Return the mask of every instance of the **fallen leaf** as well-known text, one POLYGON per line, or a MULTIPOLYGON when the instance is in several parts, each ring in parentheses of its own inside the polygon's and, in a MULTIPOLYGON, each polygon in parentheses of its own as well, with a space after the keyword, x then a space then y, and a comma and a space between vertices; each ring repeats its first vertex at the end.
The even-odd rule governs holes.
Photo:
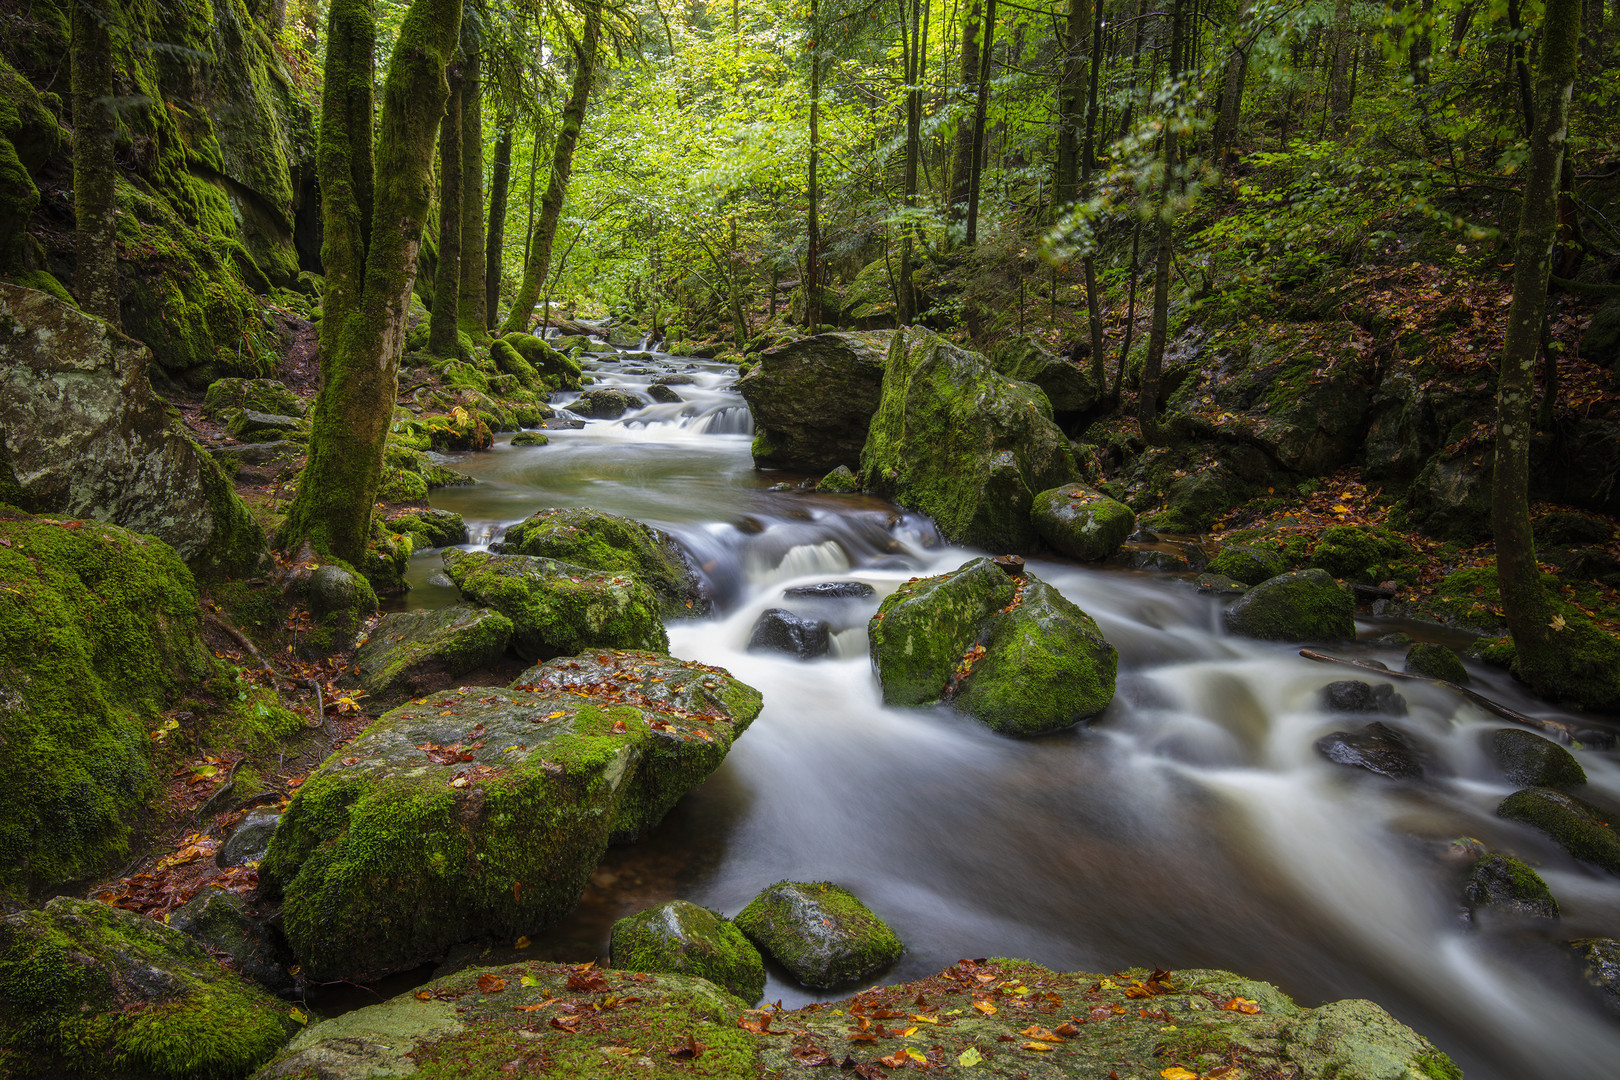
POLYGON ((1160 1071, 1159 1075, 1165 1080, 1198 1080, 1198 1074, 1179 1066, 1172 1066, 1160 1071))
POLYGON ((960 1066, 966 1068, 971 1068, 980 1064, 983 1060, 982 1056, 976 1047, 970 1047, 961 1052, 957 1060, 960 1066))
POLYGON ((422 990, 416 992, 414 996, 419 1001, 430 1001, 434 998, 430 991, 422 990))
POLYGON ((480 974, 477 979, 478 988, 485 994, 492 994, 502 992, 506 986, 506 980, 486 972, 480 974))
POLYGON ((1021 1048, 1027 1050, 1041 1052, 1049 1052, 1055 1049, 1055 1046, 1038 1042, 1025 1042, 1021 1048))
POLYGON ((684 1043, 670 1050, 667 1055, 673 1059, 681 1061, 691 1061, 701 1057, 707 1046, 696 1041, 694 1035, 689 1033, 684 1043))
POLYGON ((1258 1014, 1261 1010, 1256 1002, 1235 996, 1228 1001, 1220 1005, 1221 1010, 1250 1014, 1258 1014))
MULTIPOLYGON (((530 939, 525 936, 520 936, 514 941, 513 948, 520 950, 529 948, 531 944, 530 939)), ((525 985, 537 985, 537 982, 533 983, 528 982, 533 976, 524 976, 525 985)))
POLYGON ((993 1015, 998 1011, 996 1006, 987 1001, 974 1001, 973 1007, 986 1015, 993 1015))

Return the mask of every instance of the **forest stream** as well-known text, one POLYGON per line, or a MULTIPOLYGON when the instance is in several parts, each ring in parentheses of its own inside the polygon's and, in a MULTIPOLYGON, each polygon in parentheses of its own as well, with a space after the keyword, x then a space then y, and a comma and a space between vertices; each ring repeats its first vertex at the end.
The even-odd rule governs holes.
MULTIPOLYGON (((923 977, 964 956, 1022 956, 1059 969, 1109 970, 1132 964, 1227 968, 1274 982, 1305 1005, 1342 997, 1370 997, 1431 1038, 1475 1080, 1609 1075, 1620 1056, 1620 1030, 1581 995, 1563 942, 1620 925, 1620 893, 1602 872, 1573 860, 1539 831, 1495 817, 1494 808, 1512 789, 1489 764, 1483 742, 1505 722, 1432 683, 1391 680, 1411 711, 1403 724, 1427 743, 1426 779, 1400 782, 1328 762, 1313 743, 1350 722, 1321 709, 1321 688, 1356 673, 1299 657, 1296 647, 1237 638, 1222 632, 1219 601, 1170 576, 1031 559, 1030 568, 1091 614, 1120 652, 1118 694, 1104 715, 1077 730, 1024 742, 999 736, 947 709, 885 709, 867 653, 866 625, 882 597, 913 576, 948 571, 979 553, 939 542, 929 521, 872 498, 776 488, 799 478, 753 469, 750 421, 728 364, 637 351, 586 363, 597 384, 643 391, 656 376, 689 373, 675 401, 549 433, 551 444, 452 457, 478 484, 434 492, 434 505, 463 514, 478 548, 498 539, 504 527, 546 506, 584 506, 636 518, 672 533, 700 568, 715 602, 713 616, 668 624, 674 655, 722 666, 764 692, 765 710, 715 775, 638 843, 611 851, 577 911, 525 955, 584 961, 603 953, 613 919, 677 896, 731 915, 766 884, 782 879, 840 881, 896 929, 908 951, 884 982, 923 977), (1533 862, 1561 902, 1562 924, 1482 912, 1468 922, 1456 838, 1469 836, 1533 862), (832 623, 832 654, 810 661, 746 648, 756 618, 776 606, 832 623), (784 600, 784 588, 830 581, 863 581, 877 592, 867 599, 784 600)), ((414 558, 407 607, 435 607, 456 600, 434 551, 414 558)), ((1519 691, 1504 673, 1471 664, 1475 689, 1529 716, 1561 715, 1519 691)), ((1620 806, 1620 767, 1610 754, 1576 750, 1596 800, 1620 806)), ((1376 643, 1396 626, 1360 619, 1358 644, 1337 654, 1399 667, 1402 649, 1376 643)), ((793 1006, 816 997, 774 969, 764 997, 793 1006)))

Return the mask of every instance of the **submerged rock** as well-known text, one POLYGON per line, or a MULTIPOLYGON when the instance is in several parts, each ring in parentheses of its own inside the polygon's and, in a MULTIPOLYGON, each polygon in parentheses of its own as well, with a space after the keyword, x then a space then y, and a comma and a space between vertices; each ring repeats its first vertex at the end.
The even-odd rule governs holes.
POLYGON ((1070 443, 1051 419, 1050 406, 1032 386, 1001 377, 977 354, 955 347, 930 331, 896 332, 886 357, 881 400, 861 454, 860 472, 863 488, 933 517, 941 536, 955 543, 998 551, 1032 551, 1038 537, 1030 513, 1036 494, 1070 482, 1077 472, 1070 443))
POLYGON ((1516 792, 1503 801, 1497 809, 1497 816, 1526 823, 1549 835, 1576 858, 1591 862, 1613 873, 1620 873, 1620 838, 1610 826, 1602 810, 1583 800, 1548 787, 1531 787, 1516 792))
POLYGON ((782 594, 785 599, 862 599, 875 596, 875 588, 863 582, 846 581, 821 583, 812 585, 791 587, 784 589, 782 594))
POLYGON ((265 920, 258 915, 243 896, 209 885, 201 889, 193 899, 169 914, 168 925, 200 943, 214 954, 228 957, 238 972, 274 993, 280 993, 294 989, 295 981, 282 962, 279 950, 265 920))
POLYGON ((1569 942, 1568 946, 1576 955, 1582 966, 1582 974, 1586 983, 1598 992, 1611 1012, 1620 1014, 1620 941, 1612 938, 1586 938, 1569 942))
POLYGON ((1582 767, 1568 750, 1556 743, 1532 732, 1516 728, 1502 728, 1490 735, 1489 752, 1505 777, 1513 784, 1525 787, 1559 787, 1587 783, 1587 777, 1582 767))
POLYGON ((1241 596, 1248 591, 1248 586, 1241 581, 1218 573, 1205 573, 1199 575, 1193 582, 1199 593, 1227 597, 1241 596))
POLYGON ((1226 624, 1232 632, 1242 636, 1267 640, 1293 642, 1351 640, 1355 637, 1354 601, 1350 591, 1340 586, 1322 569, 1311 569, 1278 575, 1252 588, 1226 612, 1226 624))
POLYGON ((389 613, 378 623, 355 655, 354 673, 345 679, 345 684, 363 688, 373 703, 389 704, 449 687, 459 677, 500 662, 513 636, 513 622, 495 610, 460 604, 433 610, 389 613))
POLYGON ((1035 530, 1055 549, 1074 558, 1086 561, 1097 561, 1112 555, 1135 529, 1135 516, 1129 507, 1102 494, 1079 485, 1067 485, 1035 495, 1032 511, 1035 530))
POLYGON ((1362 768, 1379 775, 1397 779, 1422 777, 1424 773, 1420 752, 1410 738, 1403 733, 1376 720, 1360 732, 1337 731, 1323 737, 1314 744, 1319 753, 1337 764, 1362 768))
POLYGON ((1419 674, 1464 686, 1470 681, 1466 668, 1454 652, 1442 645, 1429 642, 1418 642, 1411 646, 1404 659, 1403 670, 1408 673, 1419 674))
POLYGON ((709 611, 709 602, 698 577, 677 542, 667 533, 635 520, 583 507, 544 509, 506 529, 499 550, 511 554, 546 558, 599 571, 631 573, 657 594, 664 617, 701 616, 709 611))
POLYGON ((1487 908, 1546 918, 1557 918, 1560 914, 1558 904, 1542 878, 1531 868, 1520 860, 1498 854, 1487 854, 1474 865, 1465 889, 1465 896, 1471 912, 1487 908))
POLYGON ((1408 712, 1406 700, 1387 683, 1375 685, 1359 680, 1341 680, 1329 683, 1321 690, 1321 702, 1324 709, 1330 711, 1357 713, 1378 713, 1390 716, 1405 716, 1408 712))
POLYGON ((663 403, 678 403, 683 400, 679 394, 667 384, 661 383, 653 383, 647 387, 647 394, 654 402, 663 403))
POLYGON ((477 604, 495 609, 513 622, 513 645, 523 656, 541 659, 577 653, 592 648, 668 648, 657 596, 633 574, 593 570, 550 559, 465 551, 450 547, 441 554, 447 572, 464 597, 477 604))
POLYGON ((809 659, 826 654, 830 647, 829 625, 824 621, 804 618, 784 609, 772 608, 763 612, 754 625, 747 646, 750 651, 774 651, 788 653, 802 659, 809 659))
POLYGON ((721 670, 651 652, 616 651, 553 661, 525 672, 510 688, 444 691, 387 713, 308 778, 289 805, 259 872, 269 892, 283 897, 284 932, 310 979, 370 979, 435 959, 453 944, 484 934, 509 939, 536 932, 572 910, 608 843, 632 838, 657 823, 682 795, 709 776, 760 710, 760 694, 721 670))
POLYGON ((1178 1018, 1173 1026, 1141 1015, 1144 1001, 1126 995, 1154 976, 1147 968, 1100 974, 1053 972, 1026 961, 962 962, 934 976, 770 1015, 770 1024, 706 980, 680 975, 643 975, 536 961, 459 972, 392 1000, 309 1026, 255 1080, 352 1080, 430 1070, 452 1072, 473 1060, 513 1065, 514 1075, 542 1070, 566 1078, 609 1075, 614 1062, 654 1077, 703 1074, 721 1080, 761 1080, 765 1076, 846 1075, 834 1067, 846 1059, 872 1076, 890 1074, 878 1060, 905 1045, 951 1064, 946 1073, 1035 1080, 1160 1077, 1174 1068, 1206 1076, 1238 1063, 1232 1075, 1293 1077, 1297 1080, 1456 1080, 1461 1074, 1443 1053, 1372 1002, 1347 1000, 1303 1010, 1271 986, 1222 971, 1177 971, 1150 1004, 1178 1018), (1036 1051, 1016 1049, 1032 1041, 1030 1011, 1004 1006, 989 1014, 961 1006, 981 986, 1038 987, 1054 1010, 1035 1022, 1063 1029, 1036 1051), (872 1043, 850 1019, 855 1006, 948 1022, 925 1024, 927 1041, 872 1043), (567 1016, 558 1007, 570 1003, 584 1011, 608 995, 618 1006, 582 1024, 535 1022, 535 1015, 567 1016), (1100 1008, 1116 1019, 1063 1026, 1063 1017, 1087 1018, 1100 1008))
POLYGON ((871 420, 879 405, 884 374, 884 360, 892 331, 817 334, 765 351, 755 367, 736 384, 750 408, 756 424, 752 455, 757 466, 794 469, 818 473, 859 462, 871 420))
POLYGON ((750 1005, 761 998, 766 980, 762 955, 732 923, 709 909, 676 899, 614 922, 609 943, 610 962, 614 968, 637 972, 694 976, 710 981, 750 1005))
POLYGON ((40 910, 15 912, 0 920, 0 1013, 7 1033, 4 1062, 12 1076, 134 1076, 180 1080, 202 1077, 245 1077, 286 1042, 307 1015, 221 966, 202 946, 179 931, 147 917, 99 903, 59 897, 40 910))
POLYGON ((732 921, 745 936, 780 963, 806 987, 828 988, 863 980, 899 959, 904 947, 891 929, 847 889, 829 882, 801 883, 782 881, 762 891, 732 921))

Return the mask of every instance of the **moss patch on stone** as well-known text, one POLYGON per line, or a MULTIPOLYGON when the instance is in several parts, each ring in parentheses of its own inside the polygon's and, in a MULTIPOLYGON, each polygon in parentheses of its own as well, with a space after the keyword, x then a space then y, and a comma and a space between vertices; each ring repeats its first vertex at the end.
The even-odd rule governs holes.
POLYGON ((1034 499, 1031 511, 1035 529, 1045 541, 1062 553, 1084 561, 1095 561, 1105 558, 1119 548, 1135 527, 1135 516, 1129 507, 1100 493, 1079 485, 1067 485, 1038 493, 1034 499))
POLYGON ((465 605, 453 605, 435 610, 389 613, 375 626, 354 657, 354 674, 345 680, 364 689, 374 704, 391 704, 410 697, 446 688, 458 677, 498 662, 505 654, 513 632, 512 622, 497 611, 465 605))
POLYGON ((1411 646, 1404 659, 1403 671, 1423 675, 1461 685, 1470 682, 1466 667, 1452 650, 1440 644, 1429 642, 1420 642, 1411 646))
POLYGON ((957 665, 976 642, 983 621, 1012 600, 1016 591, 1012 580, 989 559, 972 560, 948 574, 910 580, 885 599, 869 624, 870 653, 882 684, 885 705, 923 705, 940 699, 957 665))
POLYGON ((713 911, 676 899, 616 921, 611 932, 609 954, 614 968, 640 972, 690 975, 705 978, 749 1004, 758 1001, 764 990, 765 974, 762 956, 736 926, 713 911))
POLYGON ((891 929, 847 889, 829 882, 802 883, 782 881, 764 890, 736 915, 733 922, 740 931, 809 987, 830 988, 864 979, 899 959, 904 947, 891 929))
POLYGON ((1242 636, 1266 640, 1294 642, 1352 640, 1355 636, 1353 596, 1320 568, 1283 574, 1257 585, 1236 602, 1226 613, 1226 624, 1232 632, 1242 636))
POLYGON ((1498 816, 1531 825, 1552 837, 1573 856, 1593 863, 1614 873, 1620 873, 1620 840, 1600 809, 1581 799, 1547 787, 1532 787, 1514 793, 1501 803, 1497 811, 1498 816))
POLYGON ((1338 525, 1325 529, 1311 555, 1311 565, 1324 569, 1336 578, 1366 584, 1376 584, 1389 580, 1410 584, 1417 580, 1417 552, 1401 538, 1388 530, 1373 526, 1338 525))
POLYGON ((675 540, 660 530, 628 518, 582 507, 545 509, 507 528, 500 549, 511 554, 539 557, 599 571, 632 574, 657 594, 664 617, 696 616, 707 613, 708 606, 696 576, 675 540))

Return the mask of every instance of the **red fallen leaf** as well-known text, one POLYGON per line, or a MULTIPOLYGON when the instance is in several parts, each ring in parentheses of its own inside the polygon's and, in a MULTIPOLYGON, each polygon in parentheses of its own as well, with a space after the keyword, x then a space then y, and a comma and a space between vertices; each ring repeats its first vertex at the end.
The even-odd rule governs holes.
POLYGON ((880 1063, 889 1068, 898 1068, 910 1062, 911 1059, 909 1053, 903 1048, 895 1051, 892 1055, 881 1057, 878 1059, 880 1063))
POLYGON ((605 993, 610 989, 607 982, 600 974, 592 972, 588 974, 576 974, 569 977, 566 983, 566 987, 570 992, 605 993))
POLYGON ((1108 1006, 1098 1006, 1091 1009, 1088 1014, 1089 1019, 1093 1021, 1098 1021, 1106 1019, 1113 1015, 1112 1007, 1108 1006))
POLYGON ((551 1027, 569 1034, 576 1033, 582 1020, 579 1015, 564 1015, 560 1016, 553 1016, 550 1021, 551 1027))
POLYGON ((1230 1011, 1253 1015, 1261 1011, 1257 1002, 1235 996, 1229 1000, 1221 1004, 1220 1008, 1225 1011, 1230 1011))
POLYGON ((681 1061, 691 1061, 701 1057, 706 1048, 705 1044, 697 1042, 692 1034, 688 1034, 684 1044, 670 1050, 667 1055, 673 1059, 681 1061))
POLYGON ((1078 1027, 1072 1023, 1065 1023, 1053 1029, 1057 1035, 1065 1037, 1073 1037, 1079 1033, 1078 1027))
POLYGON ((492 994, 501 992, 507 987, 504 979, 486 972, 479 975, 477 981, 478 988, 485 994, 492 994))
POLYGON ((999 1042, 1012 1042, 1017 1041, 1015 1037, 1010 1035, 1002 1034, 997 1037, 999 1042))
POLYGON ((627 730, 623 720, 616 720, 610 729, 612 734, 624 734, 627 730))

